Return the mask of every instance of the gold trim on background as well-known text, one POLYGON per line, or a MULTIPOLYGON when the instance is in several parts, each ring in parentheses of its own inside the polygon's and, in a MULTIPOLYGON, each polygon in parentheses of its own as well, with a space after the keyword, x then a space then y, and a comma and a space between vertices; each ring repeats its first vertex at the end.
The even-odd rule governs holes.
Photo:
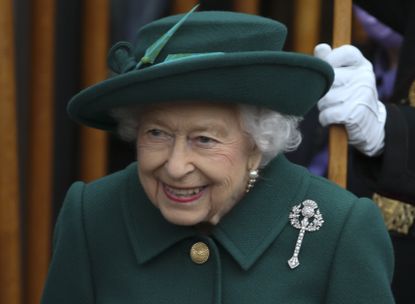
POLYGON ((373 199, 377 205, 378 205, 382 212, 386 226, 391 231, 395 231, 404 234, 408 234, 409 230, 414 223, 415 215, 415 207, 406 203, 400 201, 387 198, 376 193, 373 195, 373 199))
POLYGON ((415 81, 413 81, 410 87, 408 96, 409 98, 409 102, 412 107, 415 107, 415 81))

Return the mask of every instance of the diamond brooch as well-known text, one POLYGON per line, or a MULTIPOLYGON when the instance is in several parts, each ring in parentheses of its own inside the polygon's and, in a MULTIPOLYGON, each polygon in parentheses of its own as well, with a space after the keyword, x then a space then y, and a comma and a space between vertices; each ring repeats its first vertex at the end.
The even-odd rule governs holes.
POLYGON ((322 215, 319 210, 316 202, 312 200, 304 200, 301 204, 295 205, 289 215, 290 222, 293 227, 300 230, 296 243, 293 255, 288 261, 288 265, 292 270, 300 265, 299 259, 299 255, 303 239, 306 231, 311 232, 319 230, 322 226, 324 222, 322 215))

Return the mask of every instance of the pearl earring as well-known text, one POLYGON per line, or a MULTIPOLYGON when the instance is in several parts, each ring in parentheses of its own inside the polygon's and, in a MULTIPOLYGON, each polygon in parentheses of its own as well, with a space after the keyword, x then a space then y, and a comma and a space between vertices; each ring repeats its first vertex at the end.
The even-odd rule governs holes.
POLYGON ((250 170, 249 172, 248 181, 246 189, 246 193, 248 193, 253 187, 255 183, 257 178, 258 178, 258 170, 250 170))

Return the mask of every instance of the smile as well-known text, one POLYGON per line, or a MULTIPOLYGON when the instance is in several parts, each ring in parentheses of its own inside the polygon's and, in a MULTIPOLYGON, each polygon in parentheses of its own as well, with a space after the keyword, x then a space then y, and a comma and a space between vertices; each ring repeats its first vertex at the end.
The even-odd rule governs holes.
POLYGON ((187 203, 195 201, 200 198, 203 194, 205 189, 206 189, 206 186, 191 188, 176 188, 163 184, 163 189, 166 196, 171 200, 175 202, 183 203, 187 203))

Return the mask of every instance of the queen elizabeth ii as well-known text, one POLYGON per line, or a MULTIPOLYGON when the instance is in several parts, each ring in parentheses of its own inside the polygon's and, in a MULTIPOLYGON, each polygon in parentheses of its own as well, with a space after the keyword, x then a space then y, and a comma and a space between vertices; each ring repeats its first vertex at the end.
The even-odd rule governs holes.
POLYGON ((389 285, 393 268, 391 245, 379 212, 370 200, 357 197, 322 178, 311 175, 307 170, 288 161, 282 153, 296 148, 302 139, 297 127, 300 118, 330 89, 333 76, 330 66, 316 58, 282 51, 287 29, 280 23, 263 17, 229 12, 196 12, 168 17, 151 23, 138 31, 137 46, 121 41, 109 51, 109 65, 117 75, 82 91, 71 100, 68 109, 72 118, 86 125, 110 131, 117 130, 124 139, 136 142, 138 160, 123 170, 88 184, 77 182, 69 189, 55 229, 54 250, 42 303, 389 303, 393 303, 389 285))

